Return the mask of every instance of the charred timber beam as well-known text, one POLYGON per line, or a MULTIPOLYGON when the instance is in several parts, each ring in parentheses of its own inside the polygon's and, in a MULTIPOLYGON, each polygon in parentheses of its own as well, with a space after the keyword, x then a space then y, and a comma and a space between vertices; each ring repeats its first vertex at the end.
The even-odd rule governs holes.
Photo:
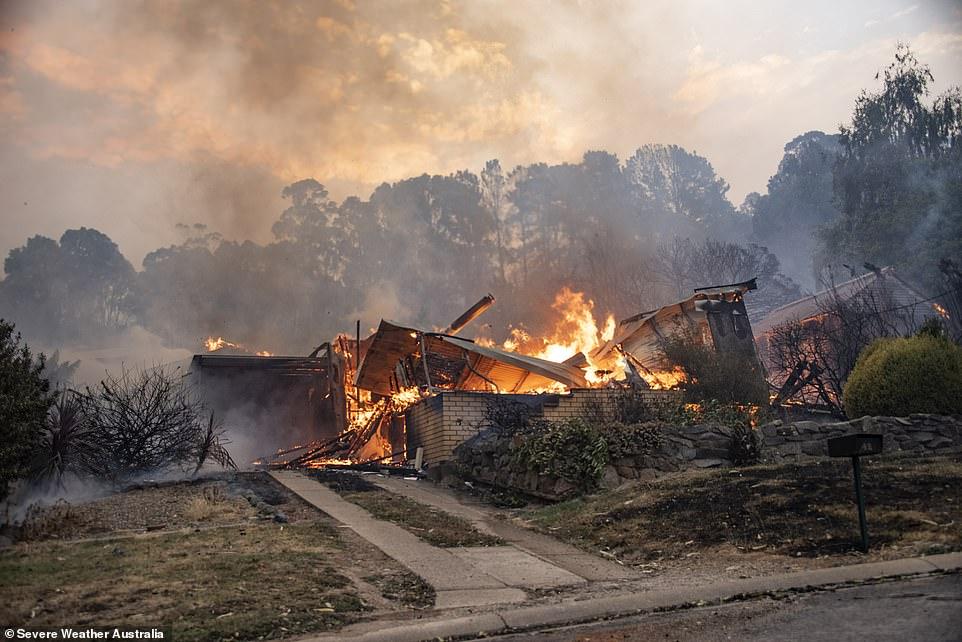
POLYGON ((432 390, 433 388, 427 360, 427 350, 425 344, 423 332, 417 332, 418 337, 420 356, 421 364, 422 364, 425 376, 427 389, 432 390))
POLYGON ((443 332, 443 334, 455 335, 472 321, 483 313, 494 304, 495 300, 494 296, 489 293, 483 297, 455 320, 443 332))

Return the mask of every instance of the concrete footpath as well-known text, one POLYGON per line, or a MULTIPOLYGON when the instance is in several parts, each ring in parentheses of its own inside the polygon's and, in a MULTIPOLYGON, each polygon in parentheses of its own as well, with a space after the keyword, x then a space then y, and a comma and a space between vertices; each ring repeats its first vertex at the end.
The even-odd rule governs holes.
POLYGON ((324 485, 300 473, 291 471, 275 471, 270 474, 290 490, 346 526, 429 583, 436 590, 436 609, 524 602, 528 597, 524 589, 544 589, 587 584, 587 579, 512 546, 441 548, 433 546, 397 525, 376 519, 360 507, 345 500, 324 485))
POLYGON ((547 605, 504 607, 478 614, 451 618, 440 617, 404 623, 380 622, 378 630, 360 631, 356 625, 334 634, 309 639, 314 640, 354 640, 360 642, 414 642, 447 638, 471 639, 479 637, 641 614, 657 610, 695 605, 704 606, 737 600, 743 600, 773 592, 825 589, 873 580, 890 579, 944 572, 962 571, 962 553, 946 554, 799 572, 787 574, 713 583, 706 586, 635 593, 581 600, 574 599, 547 605))
POLYGON ((711 583, 703 586, 627 592, 635 571, 595 557, 556 540, 497 519, 482 506, 469 504, 449 491, 432 485, 393 478, 375 478, 371 481, 389 490, 465 518, 480 530, 503 538, 508 546, 455 548, 445 549, 432 546, 395 524, 378 520, 358 506, 346 501, 326 486, 297 472, 281 471, 271 473, 279 482, 377 547, 431 584, 437 592, 435 616, 412 621, 368 621, 352 625, 334 634, 309 638, 315 640, 354 640, 368 642, 415 642, 447 638, 469 639, 642 614, 657 610, 744 600, 770 593, 827 589, 870 581, 962 571, 962 552, 711 583), (602 597, 575 597, 548 604, 522 605, 529 589, 587 585, 590 580, 596 586, 606 582, 612 590, 602 597), (464 610, 444 612, 457 607, 482 607, 464 610))
POLYGON ((406 496, 414 500, 434 507, 467 520, 479 531, 499 537, 514 547, 591 582, 617 582, 628 579, 636 579, 642 576, 635 570, 612 561, 603 559, 556 539, 533 531, 496 517, 485 505, 473 502, 468 498, 457 495, 449 489, 424 481, 370 475, 367 480, 393 493, 406 496))

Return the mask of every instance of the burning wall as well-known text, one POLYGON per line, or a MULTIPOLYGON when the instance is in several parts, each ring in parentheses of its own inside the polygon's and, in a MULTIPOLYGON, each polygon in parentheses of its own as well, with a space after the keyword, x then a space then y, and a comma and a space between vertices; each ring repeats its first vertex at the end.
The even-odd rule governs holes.
POLYGON ((684 375, 675 365, 665 362, 662 347, 666 339, 679 332, 689 333, 720 351, 742 350, 755 354, 755 344, 744 301, 744 293, 756 289, 755 279, 741 283, 697 289, 692 296, 684 300, 630 317, 620 322, 612 337, 591 355, 595 363, 613 368, 620 362, 635 382, 653 389, 669 389, 678 385, 684 375))

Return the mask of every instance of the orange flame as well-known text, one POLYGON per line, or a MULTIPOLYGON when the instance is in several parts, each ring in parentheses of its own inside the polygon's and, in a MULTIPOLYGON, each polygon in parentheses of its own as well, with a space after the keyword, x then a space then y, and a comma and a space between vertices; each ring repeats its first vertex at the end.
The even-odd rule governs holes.
MULTIPOLYGON (((215 352, 227 348, 233 349, 246 352, 250 352, 247 348, 240 344, 232 342, 220 336, 217 337, 209 336, 203 342, 205 347, 208 352, 215 352)), ((268 357, 273 356, 272 352, 261 350, 253 353, 257 356, 268 357)))
POLYGON ((226 348, 239 348, 238 344, 233 343, 221 337, 214 338, 213 336, 209 336, 203 341, 208 352, 214 352, 226 348))
POLYGON ((645 372, 643 371, 639 373, 652 390, 668 390, 676 388, 685 380, 685 372, 681 369, 677 367, 671 371, 645 372))
POLYGON ((938 303, 933 302, 932 306, 936 313, 942 318, 949 321, 950 316, 948 312, 945 307, 944 307, 938 303))
POLYGON ((586 378, 590 384, 599 384, 623 376, 623 367, 618 367, 613 371, 602 371, 590 358, 591 353, 614 336, 616 322, 613 315, 607 314, 603 325, 599 325, 594 314, 595 303, 581 292, 577 292, 565 286, 556 295, 551 307, 559 315, 551 330, 541 337, 533 337, 523 328, 519 327, 511 329, 511 336, 502 344, 504 349, 558 363, 565 361, 580 352, 585 356, 587 364, 584 368, 586 378))

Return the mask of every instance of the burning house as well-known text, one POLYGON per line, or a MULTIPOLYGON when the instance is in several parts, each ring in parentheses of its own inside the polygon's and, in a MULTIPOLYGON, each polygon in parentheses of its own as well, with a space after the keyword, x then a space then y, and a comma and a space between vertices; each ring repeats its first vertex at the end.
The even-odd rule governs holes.
POLYGON ((842 385, 852 364, 863 347, 877 337, 911 334, 929 317, 946 317, 946 311, 902 279, 892 267, 878 268, 866 263, 869 272, 797 300, 774 310, 755 324, 758 352, 771 380, 778 382, 779 388, 772 402, 840 414, 842 385))
POLYGON ((770 339, 775 328, 791 322, 810 323, 824 316, 827 307, 837 303, 856 302, 878 309, 879 313, 885 315, 895 323, 903 323, 911 327, 917 327, 928 317, 942 314, 938 304, 925 303, 928 299, 899 276, 892 266, 873 270, 775 309, 755 324, 756 338, 761 356, 765 360, 770 339))
MULTIPOLYGON (((537 415, 553 421, 582 416, 589 412, 611 412, 622 387, 616 382, 627 376, 638 394, 652 399, 663 396, 680 381, 680 372, 671 364, 664 363, 661 347, 663 339, 680 330, 688 330, 719 350, 739 350, 754 353, 754 340, 742 297, 756 287, 754 279, 742 283, 698 289, 685 300, 625 319, 611 330, 606 342, 587 353, 576 352, 559 362, 481 344, 443 332, 427 332, 382 320, 356 375, 355 386, 390 399, 417 390, 418 398, 404 407, 405 449, 409 452, 422 447, 425 461, 432 463, 449 459, 456 445, 475 434, 485 420, 492 394, 524 403, 537 415)), ((588 347, 574 343, 567 348, 588 347)), ((592 332, 598 331, 592 319, 592 332)), ((555 352, 544 348, 541 353, 555 352)))
POLYGON ((558 363, 482 345, 470 340, 443 333, 429 332, 382 321, 368 349, 355 378, 356 386, 383 398, 396 400, 400 397, 416 403, 403 406, 403 415, 397 413, 394 422, 403 422, 405 438, 404 451, 410 452, 422 447, 425 460, 431 463, 447 459, 456 445, 476 432, 477 421, 482 417, 490 394, 508 394, 518 397, 526 397, 532 394, 588 387, 583 370, 573 365, 558 363))
POLYGON ((275 453, 270 466, 382 465, 413 460, 420 451, 423 463, 434 464, 451 458, 454 447, 478 432, 494 399, 524 402, 537 415, 553 421, 613 410, 619 396, 628 384, 636 394, 653 399, 672 394, 682 375, 676 366, 665 363, 660 342, 679 331, 688 331, 719 350, 746 350, 754 354, 754 341, 742 296, 756 287, 753 279, 742 283, 698 289, 687 299, 627 318, 617 325, 612 319, 600 330, 591 313, 591 302, 564 288, 554 304, 566 328, 538 341, 517 332, 500 347, 490 341, 465 339, 457 334, 495 302, 489 294, 443 330, 429 330, 384 320, 368 338, 339 336, 329 354, 342 356, 343 379, 329 379, 327 385, 343 391, 344 415, 340 432, 329 431, 305 444, 275 453))
POLYGON ((740 350, 755 353, 755 347, 753 334, 744 303, 745 293, 756 289, 755 278, 741 283, 695 289, 693 295, 681 301, 632 316, 620 322, 611 338, 591 355, 593 362, 616 370, 621 361, 630 380, 644 387, 659 389, 670 388, 678 384, 683 374, 674 364, 665 363, 662 348, 663 342, 676 333, 685 332, 700 338, 704 343, 722 351, 740 350))

